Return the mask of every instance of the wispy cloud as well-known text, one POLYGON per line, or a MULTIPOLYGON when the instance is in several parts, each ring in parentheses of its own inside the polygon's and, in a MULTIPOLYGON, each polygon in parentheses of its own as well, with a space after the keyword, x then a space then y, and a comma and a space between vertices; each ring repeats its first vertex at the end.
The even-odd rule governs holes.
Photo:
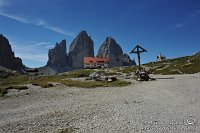
POLYGON ((0 16, 2 16, 16 21, 26 24, 31 24, 42 27, 51 31, 64 35, 72 37, 74 37, 74 34, 70 32, 68 32, 64 30, 59 27, 55 26, 53 26, 49 24, 45 21, 41 19, 39 19, 35 21, 31 21, 23 17, 20 17, 16 15, 13 15, 0 11, 0 16))
POLYGON ((35 25, 44 27, 44 28, 58 33, 72 37, 74 37, 74 34, 70 32, 67 32, 58 27, 52 26, 48 24, 45 20, 41 19, 39 19, 38 22, 35 23, 35 25))
POLYGON ((174 28, 181 28, 189 24, 189 22, 185 21, 187 22, 182 22, 175 25, 174 24, 174 28))
POLYGON ((50 46, 51 47, 53 46, 49 44, 51 43, 49 42, 47 42, 43 41, 45 42, 29 43, 29 45, 24 44, 20 44, 20 45, 15 42, 16 43, 12 42, 12 45, 13 43, 12 47, 14 51, 16 56, 22 58, 22 60, 36 61, 46 63, 48 58, 48 56, 47 52, 50 46), (42 44, 42 48, 41 46, 42 44))
POLYGON ((18 16, 12 15, 2 12, 0 12, 0 15, 10 19, 18 21, 22 23, 29 24, 27 23, 32 23, 30 22, 26 19, 18 16))
POLYGON ((54 47, 54 44, 51 44, 51 42, 39 42, 37 43, 36 43, 32 46, 42 46, 44 50, 45 49, 49 49, 54 47))
POLYGON ((63 30, 57 27, 49 26, 45 26, 45 28, 58 33, 72 37, 74 37, 73 33, 70 33, 63 30))
POLYGON ((0 6, 5 6, 9 4, 8 1, 9 0, 0 0, 0 6))
POLYGON ((34 45, 38 46, 45 45, 48 45, 52 42, 39 42, 34 45))
POLYGON ((38 21, 36 23, 37 26, 44 26, 48 24, 44 21, 45 20, 40 19, 38 19, 38 21))
POLYGON ((182 28, 190 24, 195 20, 192 20, 200 15, 200 10, 195 10, 193 11, 189 14, 186 16, 185 21, 179 23, 174 25, 174 26, 171 27, 173 28, 182 28))
POLYGON ((12 5, 11 4, 10 0, 0 0, 0 11, 3 11, 5 7, 12 5))
POLYGON ((19 57, 24 57, 21 59, 25 60, 34 61, 46 63, 48 59, 47 54, 39 54, 25 53, 16 53, 16 56, 19 57))
POLYGON ((188 17, 193 18, 199 15, 200 14, 200 10, 195 10, 188 15, 190 16, 188 17))

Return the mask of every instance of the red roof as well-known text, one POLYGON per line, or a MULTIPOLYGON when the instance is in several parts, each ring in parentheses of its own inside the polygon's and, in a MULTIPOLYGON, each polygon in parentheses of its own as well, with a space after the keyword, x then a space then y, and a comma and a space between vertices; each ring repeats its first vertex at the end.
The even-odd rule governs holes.
POLYGON ((84 57, 84 64, 98 63, 108 63, 109 62, 109 58, 105 58, 91 57, 84 57))

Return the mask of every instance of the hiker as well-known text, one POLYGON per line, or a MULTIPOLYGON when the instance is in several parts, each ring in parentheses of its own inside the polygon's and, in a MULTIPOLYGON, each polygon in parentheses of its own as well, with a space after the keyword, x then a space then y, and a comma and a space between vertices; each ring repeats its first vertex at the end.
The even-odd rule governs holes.
POLYGON ((149 77, 149 73, 143 68, 142 70, 136 70, 136 74, 138 77, 138 81, 148 81, 152 78, 149 77))

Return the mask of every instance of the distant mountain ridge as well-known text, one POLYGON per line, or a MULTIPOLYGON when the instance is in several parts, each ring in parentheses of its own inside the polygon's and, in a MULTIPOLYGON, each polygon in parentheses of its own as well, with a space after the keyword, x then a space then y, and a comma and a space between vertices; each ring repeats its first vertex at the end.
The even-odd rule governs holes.
MULTIPOLYGON (((144 67, 150 69, 148 70, 154 74, 191 74, 200 72, 200 52, 193 55, 181 57, 172 59, 168 59, 164 61, 154 62, 143 64, 144 67)), ((49 59, 46 66, 39 68, 40 73, 49 74, 54 74, 62 72, 69 71, 75 69, 69 62, 69 53, 67 53, 66 44, 66 40, 62 40, 60 43, 56 43, 55 47, 49 50, 49 59)), ((19 57, 15 57, 14 53, 8 40, 1 33, 0 38, 0 75, 2 79, 10 75, 15 75, 16 73, 15 71, 22 73, 27 67, 23 65, 22 61, 19 57)), ((115 62, 115 61, 121 65, 118 66, 129 66, 136 63, 132 60, 131 60, 129 56, 123 52, 119 44, 111 37, 107 37, 106 39, 100 47, 98 51, 97 57, 108 57, 115 62), (114 56, 116 58, 111 58, 114 56)), ((93 42, 91 38, 84 33, 80 33, 74 40, 71 45, 70 52, 73 52, 77 54, 71 54, 75 57, 72 58, 77 58, 85 56, 85 55, 94 56, 93 52, 93 42), (92 48, 90 50, 86 49, 86 51, 84 47, 88 47, 92 48), (83 35, 85 37, 79 37, 83 35), (90 41, 84 41, 88 39, 90 41)), ((83 64, 83 62, 79 60, 75 60, 83 64)))
MULTIPOLYGON (((76 69, 83 69, 84 67, 84 63, 83 61, 84 57, 96 57, 94 54, 94 44, 92 38, 88 35, 86 31, 81 31, 72 42, 69 48, 69 52, 67 54, 67 47, 66 40, 62 40, 60 43, 56 43, 54 48, 50 49, 49 48, 47 65, 39 68, 39 73, 46 74, 50 74, 50 75, 76 69)), ((123 51, 120 45, 116 42, 114 38, 108 36, 100 47, 98 51, 97 57, 106 57, 110 59, 109 67, 129 66, 134 65, 136 64, 134 60, 131 60, 128 54, 123 53, 123 51)), ((8 40, 2 35, 0 35, 0 66, 2 66, 9 69, 18 71, 19 72, 24 72, 27 67, 23 65, 22 60, 14 55, 14 53, 12 50, 8 40)))
MULTIPOLYGON (((61 72, 76 69, 80 69, 84 68, 84 63, 83 61, 84 57, 95 57, 94 52, 94 44, 92 38, 88 35, 86 31, 81 31, 72 42, 69 48, 69 52, 67 54, 66 41, 64 40, 60 43, 56 43, 55 47, 52 49, 50 49, 48 55, 49 55, 48 64, 45 66, 54 70, 54 72, 61 72)), ((128 66, 136 64, 134 60, 131 60, 128 54, 123 53, 123 51, 119 44, 115 41, 115 39, 111 37, 107 37, 103 44, 100 47, 98 51, 97 57, 108 57, 110 61, 109 66, 110 67, 128 66)), ((47 68, 43 68, 43 70, 47 70, 47 68)))

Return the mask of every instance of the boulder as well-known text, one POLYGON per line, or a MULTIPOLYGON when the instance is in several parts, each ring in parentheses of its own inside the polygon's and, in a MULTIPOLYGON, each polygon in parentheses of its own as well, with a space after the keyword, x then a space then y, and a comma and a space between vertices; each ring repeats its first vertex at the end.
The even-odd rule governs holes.
POLYGON ((84 63, 83 61, 84 57, 94 57, 94 46, 93 41, 90 36, 89 37, 86 31, 81 31, 78 35, 73 41, 70 46, 68 56, 68 65, 73 69, 84 68, 84 63))
POLYGON ((113 77, 107 77, 104 72, 98 71, 93 73, 92 73, 89 75, 90 76, 86 78, 86 80, 90 80, 101 81, 112 82, 117 80, 117 78, 112 76, 113 77))

